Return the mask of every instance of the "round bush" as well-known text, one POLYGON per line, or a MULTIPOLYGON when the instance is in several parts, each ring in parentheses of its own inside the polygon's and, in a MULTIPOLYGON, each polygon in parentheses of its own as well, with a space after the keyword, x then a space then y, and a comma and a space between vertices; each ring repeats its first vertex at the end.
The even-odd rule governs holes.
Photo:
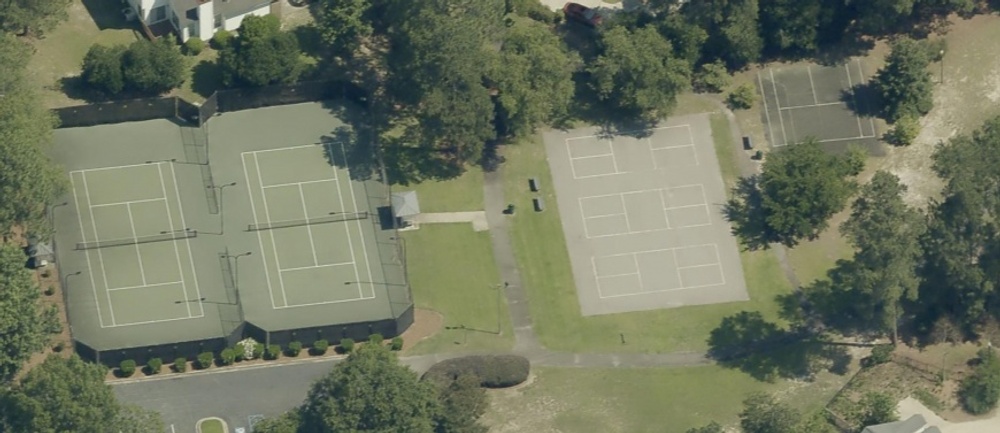
POLYGON ((530 372, 530 362, 524 357, 513 355, 479 355, 450 359, 434 365, 423 375, 422 380, 431 380, 441 383, 450 383, 463 374, 470 374, 479 378, 481 386, 489 388, 501 388, 513 386, 522 383, 527 379, 530 372))
POLYGON ((55 287, 53 286, 49 286, 44 292, 45 295, 50 296, 54 295, 55 291, 55 287))
POLYGON ((191 37, 184 44, 184 48, 186 53, 193 56, 196 56, 201 53, 204 49, 206 44, 203 40, 197 37, 191 37))
POLYGON ((369 342, 373 344, 379 345, 383 343, 384 339, 384 337, 380 334, 375 334, 369 335, 369 342))
POLYGON ((162 366, 162 362, 161 358, 153 358, 148 360, 146 366, 147 370, 147 374, 156 374, 160 373, 162 366))
POLYGON ((312 348, 310 352, 314 355, 321 355, 325 354, 329 347, 329 343, 326 339, 322 339, 314 342, 312 348))
POLYGON ((263 343, 255 343, 253 353, 253 358, 259 358, 263 356, 264 354, 265 348, 263 343))
POLYGON ((237 355, 236 351, 232 348, 226 348, 221 351, 220 356, 220 360, 223 365, 230 365, 234 363, 237 355))
POLYGON ((212 352, 204 352, 199 354, 197 358, 198 369, 205 369, 210 368, 214 360, 214 356, 212 352))
POLYGON ((293 341, 288 344, 287 351, 287 355, 291 357, 298 356, 301 351, 302 347, 302 343, 298 341, 293 341))
POLYGON ((272 344, 268 348, 264 358, 268 360, 274 360, 279 358, 281 354, 281 349, 280 345, 272 344))
POLYGON ((184 357, 178 357, 180 358, 176 358, 173 364, 175 371, 182 373, 186 371, 186 367, 187 359, 184 357))
POLYGON ((233 35, 230 31, 224 30, 217 30, 210 41, 213 48, 220 50, 226 47, 232 41, 233 35))
POLYGON ((891 361, 895 346, 891 344, 882 344, 874 347, 869 358, 870 365, 877 365, 886 363, 891 361))
POLYGON ((748 109, 753 107, 754 101, 756 96, 753 88, 746 84, 740 86, 732 92, 731 92, 727 98, 727 103, 731 109, 748 109))
POLYGON ((339 347, 340 353, 350 353, 353 349, 355 343, 353 339, 345 338, 340 341, 339 347))
POLYGON ((404 343, 404 341, 402 337, 394 337, 391 341, 390 349, 393 351, 398 351, 402 350, 404 343))
POLYGON ((131 359, 127 359, 129 360, 124 360, 120 362, 119 369, 120 375, 123 377, 128 377, 132 376, 135 372, 136 368, 136 362, 131 359))

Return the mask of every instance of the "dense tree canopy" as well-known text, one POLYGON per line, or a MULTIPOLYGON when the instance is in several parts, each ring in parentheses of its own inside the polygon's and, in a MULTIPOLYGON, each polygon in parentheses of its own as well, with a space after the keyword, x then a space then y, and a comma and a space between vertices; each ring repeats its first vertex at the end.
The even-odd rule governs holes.
POLYGON ((776 401, 773 396, 761 393, 753 393, 743 403, 744 407, 740 415, 740 423, 743 433, 800 433, 799 424, 802 420, 801 414, 795 410, 776 401))
POLYGON ((715 59, 723 59, 731 68, 739 69, 759 59, 764 45, 758 29, 759 7, 757 0, 706 0, 687 2, 684 7, 684 15, 707 31, 708 39, 703 50, 708 60, 715 59))
POLYGON ((371 22, 366 19, 366 15, 372 3, 368 0, 322 0, 317 7, 317 18, 316 25, 319 29, 324 42, 336 52, 348 53, 356 49, 360 45, 362 38, 370 36, 374 30, 371 22))
POLYGON ((181 85, 184 81, 185 63, 182 55, 177 47, 170 38, 162 38, 156 41, 138 40, 129 45, 128 49, 122 54, 122 66, 124 79, 127 87, 142 93, 159 94, 170 90, 181 85))
POLYGON ((25 256, 19 247, 4 242, 0 247, 0 384, 10 381, 20 369, 23 363, 34 353, 42 349, 49 339, 48 331, 53 325, 52 318, 43 314, 39 304, 40 290, 32 278, 31 272, 24 267, 25 256))
POLYGON ((690 67, 687 62, 673 56, 671 46, 655 29, 648 27, 631 32, 621 25, 602 33, 600 54, 589 68, 593 78, 592 86, 599 98, 618 110, 650 120, 666 115, 675 106, 677 94, 684 89, 690 79, 690 67))
POLYGON ((223 81, 228 86, 238 85, 255 86, 294 82, 301 73, 303 68, 297 39, 292 33, 280 31, 280 21, 273 15, 265 16, 248 16, 242 21, 238 37, 224 47, 220 54, 219 63, 223 73, 223 81))
POLYGON ((15 32, 19 34, 26 34, 30 33, 41 34, 53 28, 61 21, 67 18, 67 10, 72 0, 7 0, 0 3, 0 30, 7 32, 15 32))
POLYGON ((822 23, 829 20, 829 16, 821 0, 760 0, 760 30, 767 51, 772 54, 787 53, 792 55, 809 53, 815 50, 819 39, 818 34, 822 23))
POLYGON ((28 372, 18 385, 0 395, 0 431, 47 433, 62 433, 67 432, 84 433, 131 432, 164 432, 165 426, 157 414, 119 404, 110 387, 104 383, 107 370, 103 366, 87 363, 75 356, 68 358, 50 356, 42 364, 28 372))
POLYGON ((908 38, 902 38, 892 43, 892 50, 886 60, 885 66, 879 70, 872 82, 874 89, 880 100, 884 117, 890 122, 894 122, 902 117, 909 116, 919 117, 929 112, 933 105, 932 92, 933 85, 930 73, 927 68, 930 61, 926 47, 920 43, 908 38))

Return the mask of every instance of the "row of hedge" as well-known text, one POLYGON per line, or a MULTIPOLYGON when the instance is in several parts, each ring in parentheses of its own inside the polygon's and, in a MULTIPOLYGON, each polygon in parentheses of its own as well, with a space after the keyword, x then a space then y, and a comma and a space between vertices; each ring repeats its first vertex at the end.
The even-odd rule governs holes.
POLYGON ((525 357, 514 355, 475 355, 445 360, 434 365, 422 376, 422 380, 432 381, 441 384, 449 384, 464 375, 472 375, 478 378, 482 387, 491 388, 503 388, 512 386, 522 383, 527 380, 530 372, 530 362, 525 357))
MULTIPOLYGON (((197 369, 206 369, 216 364, 220 366, 226 366, 246 360, 260 358, 266 360, 276 360, 282 356, 297 357, 304 348, 302 342, 292 341, 283 350, 280 345, 274 344, 267 347, 261 343, 245 340, 250 342, 250 357, 246 356, 249 351, 238 346, 224 349, 217 356, 212 352, 204 352, 198 355, 192 366, 197 369)), ((134 374, 138 366, 134 360, 129 359, 121 362, 117 371, 118 377, 129 377, 134 374)), ((330 346, 328 340, 317 340, 308 349, 308 353, 313 356, 320 356, 326 354, 330 346)), ((160 373, 163 366, 163 360, 159 358, 152 358, 147 363, 144 369, 144 374, 151 375, 160 373)), ((345 354, 352 352, 356 343, 353 339, 346 338, 341 340, 335 348, 336 353, 345 354)), ((176 372, 186 372, 188 359, 184 357, 179 357, 173 361, 172 370, 176 372)), ((395 337, 390 341, 389 346, 392 351, 400 351, 403 346, 403 338, 395 337)), ((384 344, 384 338, 377 333, 369 337, 368 342, 372 344, 384 344)))

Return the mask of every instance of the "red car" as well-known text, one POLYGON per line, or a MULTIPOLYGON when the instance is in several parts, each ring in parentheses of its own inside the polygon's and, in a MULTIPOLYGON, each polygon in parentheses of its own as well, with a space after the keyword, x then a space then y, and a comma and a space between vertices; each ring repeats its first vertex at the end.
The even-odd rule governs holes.
POLYGON ((563 10, 566 19, 579 22, 590 27, 598 27, 602 22, 603 18, 593 9, 577 3, 569 2, 564 5, 563 10))

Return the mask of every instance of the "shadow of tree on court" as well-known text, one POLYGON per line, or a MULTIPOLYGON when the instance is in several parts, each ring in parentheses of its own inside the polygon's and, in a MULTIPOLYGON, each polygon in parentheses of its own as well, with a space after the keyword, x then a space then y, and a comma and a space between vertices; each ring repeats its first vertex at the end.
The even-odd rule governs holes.
POLYGON ((710 357, 716 360, 722 367, 738 369, 761 381, 773 381, 780 378, 812 380, 820 371, 828 371, 838 374, 845 374, 852 358, 843 345, 832 344, 823 337, 814 335, 804 328, 786 329, 764 319, 760 313, 744 311, 724 318, 718 327, 712 331, 708 340, 710 357))
POLYGON ((380 175, 374 136, 375 129, 366 109, 359 105, 344 99, 324 102, 324 106, 345 123, 320 138, 328 163, 339 168, 349 169, 352 180, 367 180, 380 175))
POLYGON ((759 174, 738 179, 732 191, 732 197, 722 207, 722 212, 727 221, 731 223, 732 233, 740 242, 743 248, 753 251, 763 249, 768 249, 771 243, 779 241, 771 232, 766 222, 766 214, 762 206, 763 198, 758 184, 760 180, 759 174))
POLYGON ((879 95, 872 81, 856 84, 849 89, 845 89, 841 91, 840 100, 842 102, 859 117, 878 117, 882 114, 879 109, 879 95))
POLYGON ((193 91, 202 97, 207 98, 217 91, 223 88, 223 72, 217 61, 202 60, 195 65, 192 71, 191 86, 193 91))

